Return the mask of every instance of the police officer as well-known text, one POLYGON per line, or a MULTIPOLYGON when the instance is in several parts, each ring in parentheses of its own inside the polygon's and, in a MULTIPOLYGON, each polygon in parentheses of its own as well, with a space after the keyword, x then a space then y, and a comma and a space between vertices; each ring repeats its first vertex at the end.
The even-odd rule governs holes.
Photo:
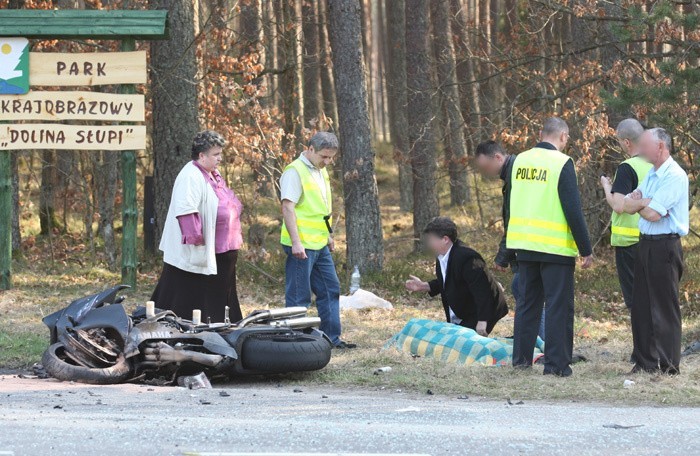
MULTIPOLYGON (((503 197, 502 204, 502 216, 504 227, 504 232, 494 262, 494 269, 504 272, 509 265, 513 272, 513 278, 511 284, 511 290, 516 306, 516 312, 520 301, 518 281, 519 275, 517 265, 516 252, 507 248, 506 243, 510 205, 509 201, 512 171, 515 156, 507 153, 498 143, 492 140, 488 140, 479 144, 475 151, 475 165, 484 176, 492 178, 498 177, 503 181, 502 192, 503 197)), ((543 310, 542 317, 540 321, 538 334, 541 339, 545 340, 545 310, 543 310)))
POLYGON ((625 119, 618 124, 616 134, 621 149, 631 157, 621 163, 617 168, 613 182, 606 176, 601 176, 601 184, 604 189, 607 202, 613 211, 611 222, 611 244, 615 249, 615 258, 618 277, 626 307, 631 310, 633 303, 632 298, 634 279, 634 269, 639 239, 639 214, 625 214, 624 209, 624 199, 626 195, 633 192, 645 178, 652 166, 649 162, 640 157, 638 143, 644 129, 636 119, 625 119))
POLYGON ((571 364, 573 345, 574 303, 574 281, 575 259, 579 253, 582 258, 582 267, 587 268, 592 265, 592 249, 581 205, 574 164, 570 157, 562 153, 569 139, 569 129, 564 120, 555 117, 545 120, 540 136, 541 140, 535 147, 518 155, 513 165, 507 243, 507 248, 517 250, 521 302, 515 316, 513 364, 518 369, 532 366, 538 324, 546 301, 547 307, 544 373, 565 377, 572 375, 571 364))

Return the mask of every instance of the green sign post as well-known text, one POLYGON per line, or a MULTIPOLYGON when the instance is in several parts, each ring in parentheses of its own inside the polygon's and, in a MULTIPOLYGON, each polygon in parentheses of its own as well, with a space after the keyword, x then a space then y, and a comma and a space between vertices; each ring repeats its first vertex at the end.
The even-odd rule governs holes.
MULTIPOLYGON (((27 50, 28 46, 22 47, 22 42, 27 43, 27 39, 94 39, 121 40, 121 51, 134 51, 136 40, 167 39, 167 11, 163 10, 113 10, 109 11, 93 10, 0 10, 0 79, 0 96, 26 93, 31 82, 29 78, 27 50), (15 66, 11 67, 4 62, 13 62, 15 66)), ((121 150, 123 197, 122 283, 136 286, 137 244, 136 158, 134 150, 121 150)), ((0 149, 0 289, 6 290, 12 288, 12 174, 10 150, 0 149)), ((135 90, 134 84, 121 84, 121 94, 134 94, 135 90)))

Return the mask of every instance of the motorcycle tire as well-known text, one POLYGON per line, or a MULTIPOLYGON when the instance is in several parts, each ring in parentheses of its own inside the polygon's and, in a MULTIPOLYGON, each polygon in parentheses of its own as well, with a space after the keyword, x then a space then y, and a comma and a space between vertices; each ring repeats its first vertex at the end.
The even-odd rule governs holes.
POLYGON ((332 346, 326 338, 301 333, 273 335, 265 334, 252 334, 243 343, 241 357, 243 367, 248 370, 269 373, 282 373, 312 371, 322 369, 330 362, 332 346))
POLYGON ((114 384, 123 382, 128 379, 131 373, 131 364, 120 354, 115 364, 107 368, 89 368, 72 364, 63 359, 65 356, 60 354, 64 349, 63 343, 57 343, 50 346, 44 353, 42 357, 42 364, 46 371, 54 378, 64 381, 74 381, 91 384, 114 384))

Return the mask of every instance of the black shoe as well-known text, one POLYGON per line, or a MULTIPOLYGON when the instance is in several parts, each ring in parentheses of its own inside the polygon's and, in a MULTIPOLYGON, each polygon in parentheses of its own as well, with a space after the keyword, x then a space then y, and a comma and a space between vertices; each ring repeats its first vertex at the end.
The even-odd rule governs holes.
POLYGON ((358 346, 357 345, 352 343, 348 343, 344 341, 340 341, 340 342, 333 347, 333 348, 338 349, 354 349, 358 346))
POLYGON ((658 368, 646 368, 638 364, 635 364, 631 371, 630 370, 629 374, 648 373, 656 373, 660 371, 658 368))
POLYGON ((671 366, 665 367, 663 366, 658 370, 662 373, 669 376, 675 376, 680 374, 680 372, 679 368, 671 366))
POLYGON ((568 366, 565 370, 561 370, 549 369, 545 368, 543 372, 543 375, 555 375, 555 376, 564 378, 565 377, 570 377, 573 373, 572 369, 568 366))

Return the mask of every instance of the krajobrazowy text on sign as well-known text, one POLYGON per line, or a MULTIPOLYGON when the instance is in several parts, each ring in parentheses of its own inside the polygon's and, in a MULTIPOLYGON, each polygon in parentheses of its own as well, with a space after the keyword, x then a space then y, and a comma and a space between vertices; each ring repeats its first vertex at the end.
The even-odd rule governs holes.
POLYGON ((118 121, 141 122, 145 120, 144 95, 128 95, 81 91, 69 91, 41 92, 31 91, 25 95, 0 96, 0 121, 36 120, 45 121, 77 120, 106 121, 118 121))
POLYGON ((52 124, 2 124, 0 128, 0 150, 52 149, 69 150, 139 150, 146 148, 146 127, 142 125, 130 125, 108 126, 52 124))

